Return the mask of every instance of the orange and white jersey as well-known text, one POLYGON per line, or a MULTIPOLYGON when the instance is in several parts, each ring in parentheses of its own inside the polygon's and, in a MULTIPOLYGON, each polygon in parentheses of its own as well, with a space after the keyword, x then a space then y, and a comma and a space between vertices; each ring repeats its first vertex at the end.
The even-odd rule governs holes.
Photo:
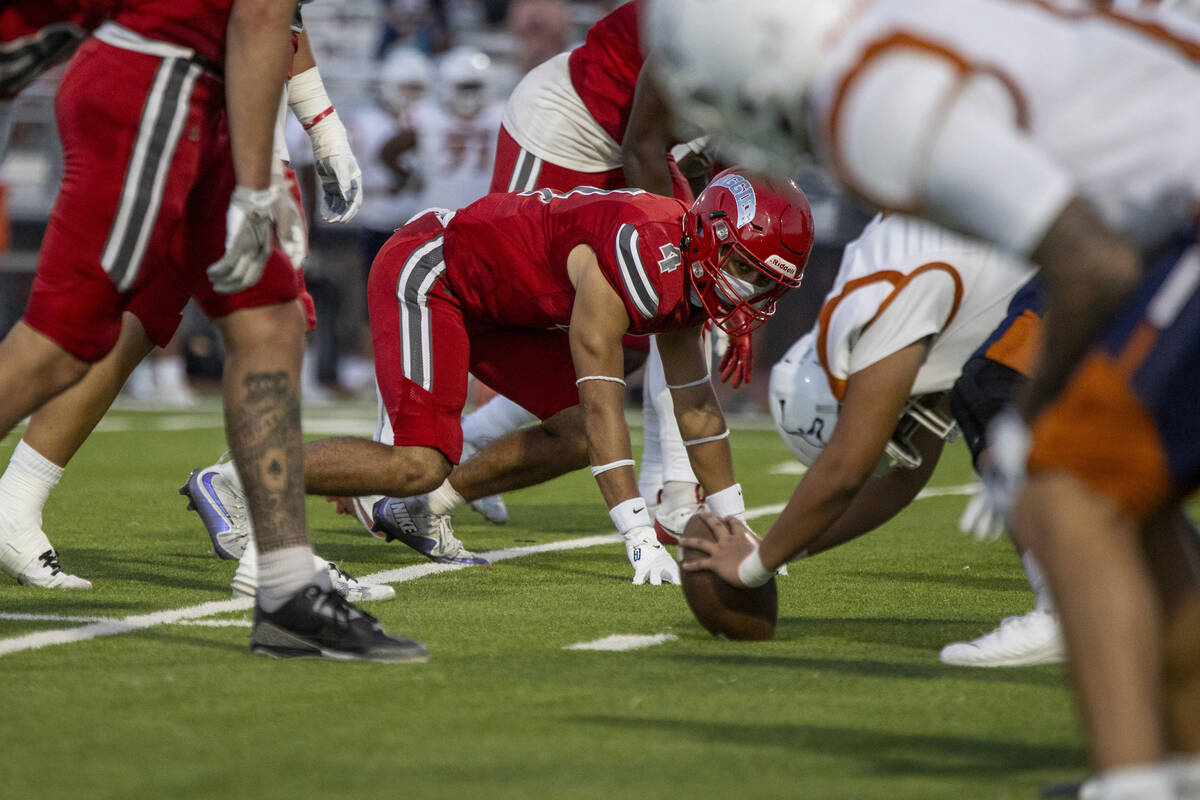
POLYGON ((1002 250, 920 219, 899 215, 878 215, 868 224, 859 238, 847 245, 837 277, 820 311, 817 326, 817 350, 835 395, 841 399, 848 377, 916 342, 931 336, 930 346, 914 382, 912 396, 949 389, 960 374, 963 364, 1004 318, 1011 297, 1035 274, 1033 265, 1002 250))
POLYGON ((1193 218, 1200 190, 1200 40, 1186 25, 1167 25, 1145 13, 1124 15, 1086 0, 864 0, 833 33, 811 94, 816 147, 846 185, 883 207, 925 213, 1025 254, 1031 253, 1072 196, 1082 195, 1098 209, 1105 221, 1149 250, 1193 218))

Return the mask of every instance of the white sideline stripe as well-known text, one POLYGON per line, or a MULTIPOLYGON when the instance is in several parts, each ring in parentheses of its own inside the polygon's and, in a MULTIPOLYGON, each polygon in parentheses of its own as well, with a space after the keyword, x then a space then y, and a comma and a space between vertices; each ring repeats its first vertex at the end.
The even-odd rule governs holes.
MULTIPOLYGON (((165 624, 185 623, 224 613, 248 610, 253 607, 253 598, 237 598, 229 600, 214 601, 192 606, 117 619, 84 617, 72 618, 47 615, 0 613, 0 619, 27 620, 49 619, 90 623, 75 628, 48 630, 0 640, 0 656, 54 645, 85 641, 102 636, 133 632, 165 624)), ((542 553, 580 549, 622 541, 620 534, 613 533, 552 542, 534 546, 510 548, 479 553, 492 563, 542 553)), ((431 575, 467 568, 472 565, 434 563, 430 562, 361 576, 359 581, 371 583, 400 583, 431 575)), ((917 499, 950 495, 964 495, 973 493, 978 483, 922 490, 917 499)), ((751 519, 781 512, 786 504, 779 503, 747 509, 746 518, 751 519)))
POLYGON ((582 642, 564 646, 565 650, 584 650, 620 652, 651 647, 671 641, 677 640, 677 635, 662 633, 664 634, 646 635, 615 634, 594 641, 582 642))
MULTIPOLYGON (((104 619, 76 628, 48 630, 0 640, 0 656, 12 653, 66 643, 85 641, 102 636, 133 632, 164 624, 171 624, 200 619, 218 614, 252 609, 254 602, 252 598, 236 598, 165 611, 116 619, 104 619)), ((511 559, 539 553, 572 550, 621 541, 620 534, 607 534, 553 542, 534 546, 502 549, 479 554, 493 562, 511 559)), ((429 575, 466 568, 471 565, 425 563, 402 568, 374 573, 360 578, 363 582, 390 583, 405 582, 429 575)), ((4 615, 0 618, 9 618, 13 615, 4 615)))

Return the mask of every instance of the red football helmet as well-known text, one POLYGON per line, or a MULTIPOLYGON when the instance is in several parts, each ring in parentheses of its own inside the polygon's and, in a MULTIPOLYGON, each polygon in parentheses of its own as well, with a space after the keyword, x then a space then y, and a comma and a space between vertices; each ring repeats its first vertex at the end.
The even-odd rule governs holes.
POLYGON ((689 268, 693 289, 714 323, 732 335, 743 335, 760 326, 774 313, 777 299, 789 290, 798 287, 813 243, 813 220, 807 198, 794 182, 754 175, 734 168, 723 171, 707 186, 684 216, 683 256, 689 268))

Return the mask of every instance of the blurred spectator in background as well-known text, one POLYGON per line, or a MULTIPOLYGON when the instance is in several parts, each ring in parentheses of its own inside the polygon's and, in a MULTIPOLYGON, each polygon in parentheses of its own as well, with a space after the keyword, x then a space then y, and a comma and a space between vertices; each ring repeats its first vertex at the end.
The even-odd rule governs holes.
POLYGON ((422 180, 420 208, 440 207, 453 210, 465 207, 488 192, 495 156, 496 139, 504 104, 494 98, 492 91, 491 58, 474 47, 461 46, 448 51, 437 63, 436 102, 417 105, 413 114, 418 133, 417 150, 422 180))
POLYGON ((515 66, 519 73, 523 74, 555 55, 567 49, 570 43, 571 25, 567 6, 564 0, 514 0, 507 10, 506 25, 515 40, 515 66))
POLYGON ((379 0, 382 11, 382 22, 379 42, 376 48, 376 58, 382 59, 397 45, 407 46, 428 53, 437 53, 446 50, 449 45, 449 31, 445 0, 379 0))

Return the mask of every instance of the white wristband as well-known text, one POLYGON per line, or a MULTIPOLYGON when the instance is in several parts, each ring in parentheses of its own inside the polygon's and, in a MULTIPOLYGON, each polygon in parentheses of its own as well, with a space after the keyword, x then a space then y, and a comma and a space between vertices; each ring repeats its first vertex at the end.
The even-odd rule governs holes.
POLYGON ((620 503, 609 511, 613 523, 619 532, 623 534, 636 527, 651 526, 651 522, 645 501, 640 497, 635 497, 620 503))
POLYGON ((626 466, 632 467, 636 465, 633 459, 623 459, 611 462, 601 465, 593 465, 590 469, 593 476, 597 476, 611 470, 626 466))
POLYGON ((756 544, 752 552, 739 564, 737 572, 739 580, 746 586, 752 588, 765 585, 775 574, 766 569, 761 559, 759 546, 756 544))
POLYGON ((737 516, 741 518, 745 511, 744 501, 740 484, 736 483, 727 488, 707 496, 706 501, 711 512, 718 517, 723 519, 732 516, 737 516))
POLYGON ((688 440, 684 440, 682 443, 685 448, 701 444, 717 441, 728 438, 729 434, 729 429, 720 434, 712 436, 688 440))
POLYGON ((577 379, 576 384, 577 388, 581 384, 588 381, 601 381, 617 383, 625 387, 626 381, 621 378, 617 377, 598 375, 594 375, 592 376, 584 376, 577 379))
POLYGON ((688 388, 711 383, 711 376, 706 374, 704 377, 687 383, 677 385, 668 383, 667 385, 668 389, 677 390, 688 388))

